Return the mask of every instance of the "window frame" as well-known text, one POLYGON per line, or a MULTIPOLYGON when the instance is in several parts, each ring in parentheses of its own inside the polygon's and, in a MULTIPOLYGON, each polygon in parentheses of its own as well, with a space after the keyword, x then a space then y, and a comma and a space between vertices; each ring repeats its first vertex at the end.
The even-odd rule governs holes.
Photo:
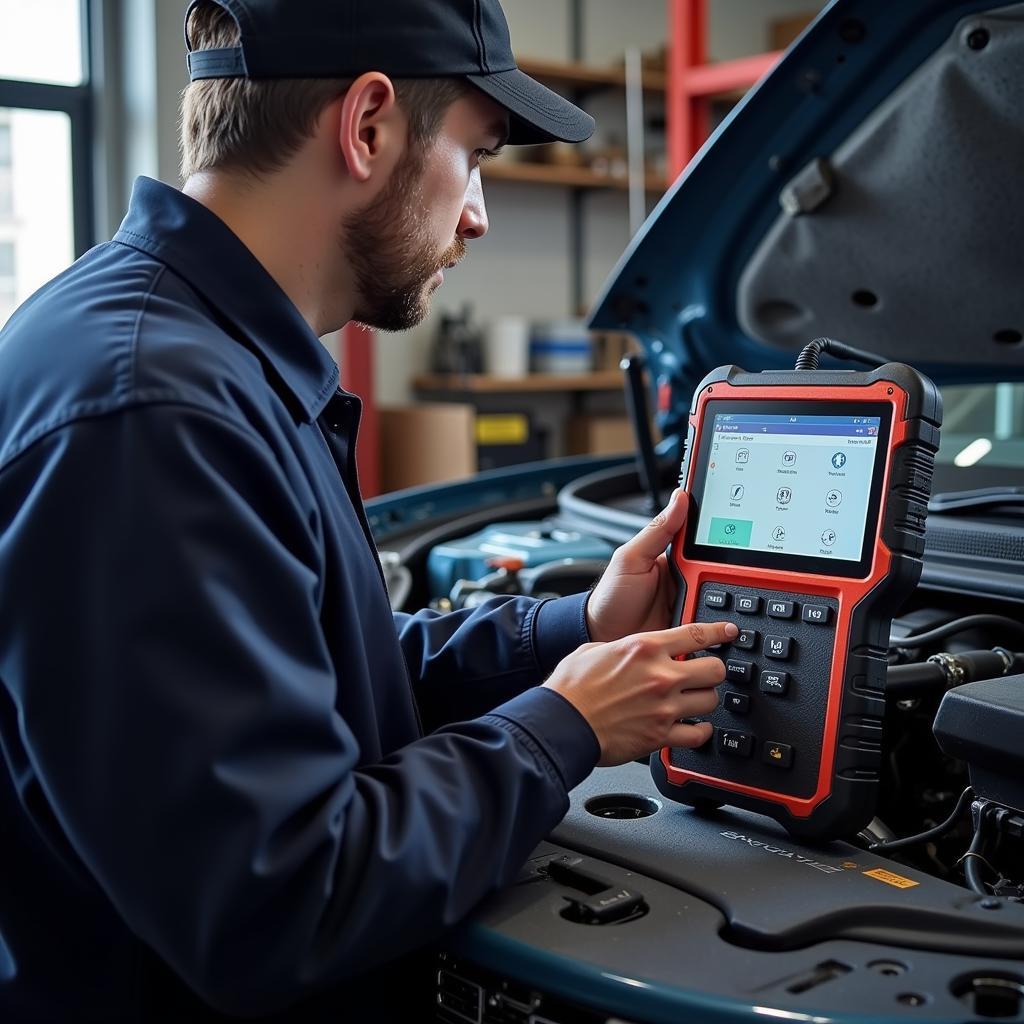
POLYGON ((0 78, 0 107, 62 112, 68 116, 70 125, 73 228, 74 255, 77 259, 95 243, 93 146, 94 142, 94 125, 92 71, 90 58, 91 12, 92 0, 80 0, 81 36, 83 80, 80 85, 72 86, 0 78))

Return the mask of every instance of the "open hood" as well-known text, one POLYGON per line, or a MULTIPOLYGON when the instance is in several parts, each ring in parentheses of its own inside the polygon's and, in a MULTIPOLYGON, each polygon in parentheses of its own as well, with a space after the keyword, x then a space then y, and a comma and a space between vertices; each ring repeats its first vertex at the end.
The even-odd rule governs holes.
POLYGON ((616 268, 592 317, 593 328, 630 331, 643 343, 662 394, 662 433, 676 433, 694 386, 710 368, 732 362, 751 370, 790 367, 803 344, 822 334, 918 367, 943 383, 1024 380, 1024 3, 997 6, 989 0, 833 0, 766 79, 736 107, 655 210, 616 268), (671 386, 671 409, 664 406, 665 384, 671 386))

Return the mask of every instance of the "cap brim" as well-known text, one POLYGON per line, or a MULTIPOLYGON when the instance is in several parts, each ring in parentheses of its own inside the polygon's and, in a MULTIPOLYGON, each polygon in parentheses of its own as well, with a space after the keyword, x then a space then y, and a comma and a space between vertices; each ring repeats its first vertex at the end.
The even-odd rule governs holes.
POLYGON ((595 121, 589 114, 518 69, 486 75, 466 76, 471 83, 508 111, 511 116, 509 145, 539 144, 559 141, 578 143, 589 139, 595 130, 595 121))

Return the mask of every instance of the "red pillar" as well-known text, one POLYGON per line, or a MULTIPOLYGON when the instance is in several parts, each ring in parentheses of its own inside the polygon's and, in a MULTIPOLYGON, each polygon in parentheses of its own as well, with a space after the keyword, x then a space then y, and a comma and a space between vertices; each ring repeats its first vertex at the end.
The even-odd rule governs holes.
POLYGON ((706 0, 669 0, 669 38, 670 42, 667 111, 669 172, 672 180, 678 177, 706 139, 710 129, 710 114, 707 98, 692 95, 689 86, 689 73, 693 68, 705 65, 707 58, 707 37, 708 25, 706 0))
POLYGON ((362 399, 363 410, 357 450, 357 462, 361 492, 365 498, 376 497, 380 492, 380 437, 378 412, 375 399, 374 350, 375 336, 370 330, 351 322, 342 330, 339 356, 342 386, 362 399))

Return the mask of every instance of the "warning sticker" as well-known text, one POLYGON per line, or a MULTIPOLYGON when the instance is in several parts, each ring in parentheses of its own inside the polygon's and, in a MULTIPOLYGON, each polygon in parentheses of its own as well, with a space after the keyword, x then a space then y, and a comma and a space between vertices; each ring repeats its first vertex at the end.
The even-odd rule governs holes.
POLYGON ((863 873, 868 876, 892 886, 902 889, 906 889, 914 887, 921 883, 881 868, 870 870, 863 873))

